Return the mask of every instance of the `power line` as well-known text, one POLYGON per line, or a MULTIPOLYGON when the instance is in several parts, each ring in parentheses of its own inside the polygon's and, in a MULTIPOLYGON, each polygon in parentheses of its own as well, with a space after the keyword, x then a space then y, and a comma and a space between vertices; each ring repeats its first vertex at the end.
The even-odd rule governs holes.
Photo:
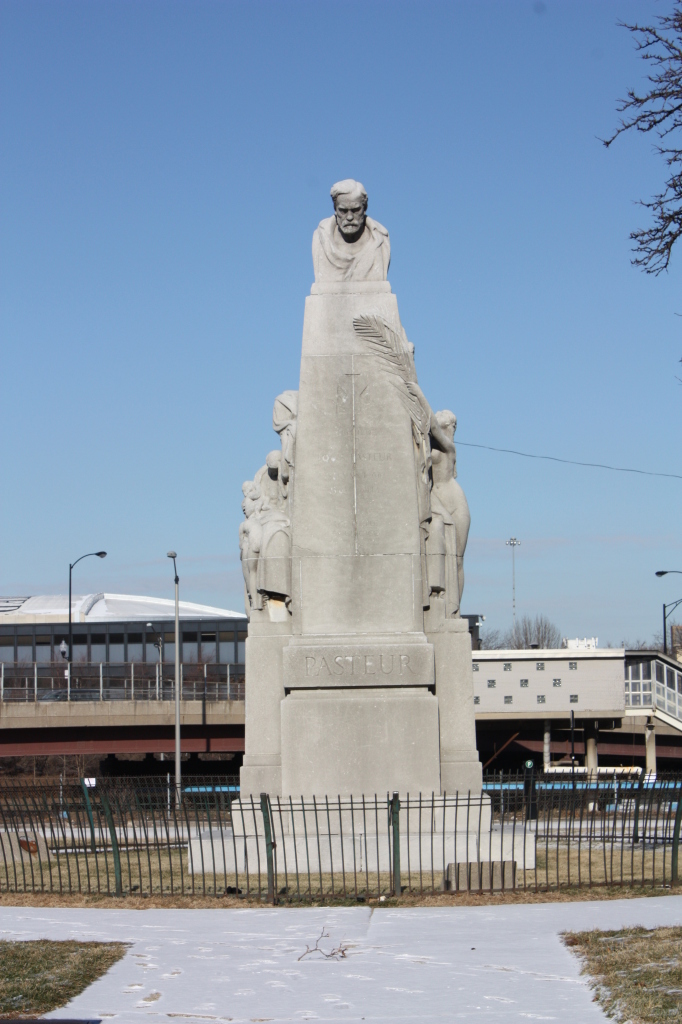
POLYGON ((457 444, 481 449, 510 454, 532 459, 537 459, 592 468, 600 468, 612 471, 669 478, 682 480, 682 475, 615 466, 595 463, 572 460, 551 456, 526 453, 515 450, 499 448, 486 445, 470 443, 457 440, 457 444))

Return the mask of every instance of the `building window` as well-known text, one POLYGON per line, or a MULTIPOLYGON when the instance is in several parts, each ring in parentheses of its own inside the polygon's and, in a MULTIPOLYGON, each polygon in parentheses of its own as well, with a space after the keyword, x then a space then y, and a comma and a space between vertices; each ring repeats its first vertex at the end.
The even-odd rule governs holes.
POLYGON ((203 663, 215 663, 217 656, 216 633, 201 633, 201 657, 203 663))
POLYGON ((663 664, 657 661, 655 664, 656 668, 656 681, 663 684, 664 678, 664 668, 663 664))
POLYGON ((174 632, 166 632, 164 636, 163 657, 164 663, 174 663, 175 659, 175 636, 174 632))
POLYGON ((9 663, 14 663, 14 636, 0 636, 0 662, 9 663))
POLYGON ((504 698, 504 705, 508 705, 512 704, 513 700, 512 696, 510 695, 505 695, 504 698))
POLYGON ((128 633, 128 641, 127 660, 129 663, 134 662, 142 662, 143 658, 143 637, 141 633, 128 633))
POLYGON ((571 694, 569 698, 569 702, 572 704, 577 704, 578 702, 578 695, 576 694, 571 694))
POLYGON ((577 670, 577 663, 576 661, 573 661, 569 662, 569 670, 577 670))
POLYGON ((545 695, 541 694, 538 694, 536 699, 538 704, 543 704, 546 702, 545 699, 545 695))
POLYGON ((124 634, 120 633, 111 633, 109 636, 109 662, 113 664, 122 664, 125 660, 124 634))
POLYGON ((197 663, 198 651, 197 632, 182 632, 182 663, 197 663))
POLYGON ((247 631, 238 631, 237 656, 237 660, 239 664, 244 664, 245 660, 245 644, 247 637, 247 631))
POLYGON ((554 678, 553 681, 553 687, 556 688, 560 688, 561 686, 561 679, 559 678, 554 678))
POLYGON ((36 645, 35 658, 36 662, 43 664, 49 664, 52 659, 52 651, 51 636, 47 635, 36 635, 36 645))
POLYGON ((158 664, 159 658, 159 647, 157 647, 159 634, 157 633, 147 633, 145 636, 145 658, 147 664, 158 664))
POLYGON ((503 669, 506 673, 506 671, 511 671, 512 667, 512 663, 503 663, 503 669))
MULTIPOLYGON (((634 680, 650 680, 652 676, 651 669, 651 661, 639 661, 637 662, 631 662, 629 667, 630 671, 630 678, 634 680)), ((625 673, 626 679, 628 676, 628 668, 626 665, 625 673)))
POLYGON ((73 638, 72 662, 76 663, 87 663, 88 638, 87 634, 74 634, 73 638))
POLYGON ((496 680, 494 679, 488 679, 487 682, 487 687, 490 688, 495 688, 496 686, 496 680))
POLYGON ((536 665, 536 670, 539 671, 544 671, 545 667, 545 663, 543 662, 537 662, 536 665))
POLYGON ((91 652, 90 659, 92 664, 105 663, 106 661, 106 634, 92 634, 90 639, 91 641, 90 648, 91 652))
POLYGON ((520 682, 520 687, 523 688, 528 688, 529 684, 529 680, 527 679, 521 679, 520 682))
POLYGON ((476 695, 474 697, 474 705, 479 705, 480 703, 480 696, 476 695))
POLYGON ((17 637, 17 663, 29 663, 33 662, 33 638, 29 635, 23 636, 21 635, 17 637))
POLYGON ((472 671, 474 672, 478 672, 479 670, 479 664, 475 662, 472 665, 472 671))
POLYGON ((675 672, 672 668, 667 668, 666 673, 666 684, 669 689, 674 690, 675 688, 675 672))
POLYGON ((221 631, 219 635, 219 659, 222 664, 230 664, 234 662, 234 642, 235 638, 233 632, 221 631))

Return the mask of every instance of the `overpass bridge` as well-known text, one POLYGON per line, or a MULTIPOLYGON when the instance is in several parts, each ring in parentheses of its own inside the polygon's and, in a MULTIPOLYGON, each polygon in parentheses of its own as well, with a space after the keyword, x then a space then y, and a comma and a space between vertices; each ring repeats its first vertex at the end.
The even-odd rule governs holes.
MULTIPOLYGON (((133 664, 109 665, 72 665, 71 673, 61 665, 33 664, 0 665, 0 756, 87 754, 174 754, 174 682, 159 665, 133 664)), ((244 665, 182 664, 181 745, 183 753, 236 753, 244 751, 244 665)))
MULTIPOLYGON (((104 592, 72 596, 70 609, 66 595, 0 598, 0 755, 91 754, 173 754, 174 746, 175 603, 171 599, 104 592), (70 670, 65 659, 72 619, 73 658, 70 670)), ((179 601, 180 634, 182 751, 190 753, 238 753, 244 749, 244 656, 247 624, 245 615, 227 609, 179 601)))
MULTIPOLYGON (((682 761, 682 663, 657 651, 592 650, 576 651, 563 649, 547 651, 474 651, 474 699, 480 760, 492 768, 514 765, 531 755, 548 765, 569 757, 571 711, 576 724, 573 751, 591 765, 645 762, 649 770, 655 770, 656 757, 675 767, 682 761)), ((171 667, 161 663, 73 664, 70 675, 64 664, 0 663, 0 756, 87 754, 174 754, 174 684, 171 667)), ((190 663, 182 664, 181 724, 183 753, 238 753, 244 751, 245 687, 243 664, 190 663)))
MULTIPOLYGON (((0 707, 0 756, 87 754, 124 754, 155 753, 174 754, 174 702, 165 700, 128 699, 111 701, 3 702, 0 707)), ((244 700, 181 700, 181 748, 183 753, 235 753, 244 751, 244 700)))

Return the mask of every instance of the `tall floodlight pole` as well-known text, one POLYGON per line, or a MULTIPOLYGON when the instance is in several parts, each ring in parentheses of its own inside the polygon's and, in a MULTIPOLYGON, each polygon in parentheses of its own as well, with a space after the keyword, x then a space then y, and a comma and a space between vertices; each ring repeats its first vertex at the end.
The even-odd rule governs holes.
POLYGON ((179 620, 179 577, 177 573, 176 563, 177 553, 170 550, 166 555, 173 560, 175 591, 175 791, 175 801, 176 809, 180 808, 182 799, 181 782, 181 744, 180 721, 180 643, 179 620))
POLYGON ((516 638, 516 613, 515 590, 515 551, 516 547, 520 546, 521 542, 514 537, 513 537, 506 541, 506 545, 511 547, 512 555, 512 565, 513 601, 512 605, 513 609, 513 637, 516 638))
POLYGON ((75 566, 80 561, 87 557, 95 557, 104 558, 107 554, 106 550, 97 552, 88 553, 78 558, 74 563, 70 563, 69 568, 69 584, 68 607, 68 643, 67 666, 69 689, 71 681, 72 647, 73 638, 72 633, 72 571, 75 566))

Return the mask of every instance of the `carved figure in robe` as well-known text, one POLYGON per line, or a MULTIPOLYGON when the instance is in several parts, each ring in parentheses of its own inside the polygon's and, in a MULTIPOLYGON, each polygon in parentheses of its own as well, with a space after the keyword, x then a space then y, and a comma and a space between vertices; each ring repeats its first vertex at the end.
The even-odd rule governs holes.
POLYGON ((334 205, 334 216, 321 221, 313 236, 312 246, 315 281, 386 281, 390 260, 390 245, 388 231, 380 224, 367 216, 368 196, 363 186, 353 179, 346 179, 331 186, 331 195, 334 205))
POLYGON ((442 595, 446 602, 445 614, 448 618, 459 614, 464 583, 463 561, 470 524, 470 514, 467 501, 463 491, 456 479, 456 452, 454 441, 457 419, 452 412, 445 410, 436 413, 434 418, 451 444, 446 448, 433 436, 431 459, 432 464, 431 519, 426 546, 430 593, 442 595))
POLYGON ((290 523, 286 507, 286 493, 281 479, 282 453, 278 451, 269 452, 265 465, 257 473, 254 480, 243 485, 244 499, 242 506, 247 519, 240 527, 240 551, 248 601, 246 610, 263 608, 263 598, 271 596, 285 601, 289 605, 291 600, 291 546, 290 523))
POLYGON ((293 474, 298 403, 298 391, 288 390, 276 397, 273 409, 273 428, 280 437, 282 449, 281 479, 287 487, 293 474))
POLYGON ((251 609, 263 610, 265 600, 271 597, 283 600, 288 608, 291 602, 291 528, 289 510, 293 478, 298 400, 298 391, 287 390, 276 397, 273 409, 273 428, 280 438, 282 450, 270 452, 263 467, 258 472, 252 481, 246 481, 242 488, 244 499, 241 505, 246 519, 240 526, 239 535, 240 554, 245 585, 245 605, 248 616, 251 609))

